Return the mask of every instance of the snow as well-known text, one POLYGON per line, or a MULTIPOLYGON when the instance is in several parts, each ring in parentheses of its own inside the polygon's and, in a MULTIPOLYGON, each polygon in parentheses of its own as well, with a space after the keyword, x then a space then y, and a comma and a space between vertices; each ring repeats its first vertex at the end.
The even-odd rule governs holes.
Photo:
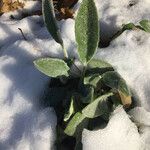
POLYGON ((83 137, 83 141, 82 139, 83 145, 83 150, 125 150, 127 149, 132 150, 140 150, 141 143, 139 134, 138 133, 137 127, 133 124, 129 118, 129 117, 123 109, 122 107, 118 107, 113 113, 108 124, 106 128, 95 131, 92 131, 84 130, 82 135, 83 137))
POLYGON ((146 150, 149 150, 150 146, 150 112, 148 112, 142 107, 137 107, 131 110, 130 111, 129 113, 132 119, 138 127, 139 131, 141 135, 141 141, 145 147, 146 150))
POLYGON ((50 79, 46 76, 41 73, 34 67, 33 62, 36 59, 43 56, 44 54, 36 42, 36 38, 34 34, 42 28, 44 28, 42 18, 37 16, 28 17, 19 21, 15 21, 4 19, 6 17, 3 16, 0 21, 0 56, 0 84, 1 82, 0 91, 0 133, 1 131, 0 140, 0 149, 5 150, 21 150, 19 149, 28 150, 42 150, 40 149, 48 150, 53 148, 55 139, 55 128, 57 120, 53 108, 43 108, 41 105, 45 91, 46 92, 48 85, 50 79), (27 41, 24 40, 18 28, 21 28, 24 33, 27 39, 27 41))
MULTIPOLYGON (((53 108, 44 108, 41 104, 49 83, 49 78, 38 71, 33 65, 33 61, 38 58, 47 56, 63 58, 63 54, 60 45, 55 42, 51 37, 45 27, 41 16, 31 16, 21 19, 21 13, 31 12, 39 10, 41 6, 39 1, 27 1, 24 9, 22 10, 6 13, 0 17, 0 85, 0 149, 5 150, 46 150, 53 149, 55 138, 55 129, 57 120, 53 108), (20 27, 27 40, 25 40, 18 29, 20 27), (10 15, 13 15, 17 20, 10 19, 10 15)), ((150 123, 150 101, 149 103, 150 95, 150 72, 149 68, 150 64, 150 53, 149 49, 150 39, 150 34, 143 31, 134 30, 136 31, 126 31, 116 39, 106 48, 99 49, 95 57, 105 60, 112 64, 115 68, 128 83, 137 99, 137 107, 129 111, 129 117, 127 114, 120 106, 114 111, 106 128, 95 131, 84 130, 82 139, 84 150, 122 150, 126 149, 131 150, 150 150, 150 131, 149 127, 150 123)), ((104 42, 120 29, 122 24, 132 22, 138 24, 139 21, 143 19, 150 19, 150 1, 148 0, 123 1, 119 0, 95 0, 98 10, 102 35, 101 40, 104 42), (132 7, 128 7, 130 2, 136 3, 132 7)), ((68 51, 70 57, 78 58, 76 48, 74 30, 74 19, 68 19, 58 22, 63 36, 65 46, 68 51)), ((78 10, 81 0, 76 4, 75 10, 78 10)))

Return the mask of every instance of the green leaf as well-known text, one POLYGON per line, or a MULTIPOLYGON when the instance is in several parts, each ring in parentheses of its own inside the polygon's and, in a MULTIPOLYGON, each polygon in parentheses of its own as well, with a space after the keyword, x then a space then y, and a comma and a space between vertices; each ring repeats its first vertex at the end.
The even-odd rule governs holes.
POLYGON ((104 83, 108 86, 112 88, 120 91, 126 95, 130 95, 130 92, 128 87, 125 81, 117 72, 113 71, 109 71, 109 72, 104 73, 102 77, 104 83))
POLYGON ((83 128, 82 129, 84 128, 84 124, 87 124, 86 121, 87 123, 86 119, 87 121, 86 117, 82 114, 83 113, 77 112, 70 121, 67 125, 66 129, 63 131, 69 136, 75 136, 76 132, 78 132, 82 131, 81 130, 79 131, 79 128, 80 130, 82 125, 83 128))
POLYGON ((68 76, 68 72, 69 68, 66 63, 62 60, 53 58, 42 58, 40 59, 39 59, 35 61, 34 62, 35 67, 40 71, 48 76, 53 77, 58 77, 64 75, 64 76, 68 76))
POLYGON ((78 51, 81 62, 85 65, 88 63, 93 56, 97 48, 99 40, 99 32, 98 17, 97 10, 95 5, 94 0, 83 0, 77 15, 75 23, 75 33, 76 39, 78 46, 78 51))
POLYGON ((128 23, 128 24, 123 25, 122 31, 129 30, 131 30, 137 27, 132 23, 128 23))
POLYGON ((84 84, 87 85, 92 85, 95 89, 97 85, 97 84, 99 81, 99 79, 100 81, 102 77, 100 76, 102 75, 96 74, 91 74, 93 75, 86 76, 84 79, 84 84))
POLYGON ((146 32, 150 32, 150 21, 148 20, 144 20, 140 21, 140 24, 142 27, 146 32))
POLYGON ((104 83, 108 86, 118 91, 119 94, 123 105, 127 105, 126 106, 131 104, 131 94, 129 89, 125 81, 117 72, 113 71, 108 71, 110 72, 106 72, 105 75, 104 73, 102 78, 104 83))
POLYGON ((88 67, 91 68, 112 68, 111 64, 110 64, 105 61, 96 59, 92 59, 88 64, 88 67))
POLYGON ((60 32, 58 27, 57 24, 55 17, 54 9, 53 5, 53 1, 51 0, 42 0, 42 9, 44 21, 49 32, 56 42, 62 45, 63 47, 63 40, 62 40, 60 32))
POLYGON ((71 116, 75 113, 74 102, 74 98, 72 96, 70 106, 67 114, 65 114, 64 119, 65 122, 69 120, 71 116))
POLYGON ((108 63, 102 60, 94 59, 93 59, 88 63, 87 67, 86 72, 85 71, 86 76, 91 76, 95 74, 97 74, 101 75, 107 71, 113 71, 114 70, 112 66, 108 63))
POLYGON ((111 93, 108 93, 99 97, 91 103, 85 107, 82 111, 83 115, 87 117, 88 118, 95 118, 102 115, 106 112, 108 111, 107 101, 109 97, 113 95, 113 93, 109 92, 111 93))

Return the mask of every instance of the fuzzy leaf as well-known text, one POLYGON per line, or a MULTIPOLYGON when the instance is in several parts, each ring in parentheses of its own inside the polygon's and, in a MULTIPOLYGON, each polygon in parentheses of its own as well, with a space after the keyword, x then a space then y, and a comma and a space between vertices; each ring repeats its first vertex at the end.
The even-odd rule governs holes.
POLYGON ((108 93, 99 97, 91 103, 85 107, 82 111, 82 112, 86 117, 91 118, 95 118, 102 115, 106 112, 108 111, 107 101, 109 97, 113 95, 113 93, 108 93))
POLYGON ((125 81, 117 72, 113 71, 108 71, 110 72, 106 72, 103 76, 102 79, 103 77, 103 82, 108 86, 118 91, 119 94, 122 101, 122 104, 125 105, 130 105, 131 103, 131 94, 129 89, 125 81))
POLYGON ((62 40, 60 32, 58 27, 57 24, 54 11, 53 2, 52 0, 42 0, 42 9, 44 21, 49 32, 56 42, 62 45, 63 47, 63 40, 62 40))
POLYGON ((69 68, 66 63, 62 60, 53 58, 42 58, 40 59, 39 59, 35 61, 34 62, 35 67, 40 71, 48 76, 53 77, 58 77, 64 75, 64 76, 68 76, 68 72, 69 68))
POLYGON ((137 27, 132 23, 129 23, 124 25, 122 30, 124 31, 127 30, 131 30, 137 27))
POLYGON ((146 32, 150 32, 150 21, 148 20, 144 20, 140 21, 140 24, 142 27, 146 32))
POLYGON ((74 104, 74 100, 72 96, 70 106, 67 114, 65 114, 64 119, 64 121, 68 121, 75 111, 74 104))
POLYGON ((77 131, 79 126, 80 126, 81 123, 84 124, 84 122, 86 119, 86 118, 82 113, 78 112, 77 112, 70 121, 67 126, 65 130, 64 131, 67 135, 72 136, 74 136, 76 132, 79 132, 77 131))
POLYGON ((96 88, 97 84, 101 78, 102 77, 98 74, 94 74, 89 76, 88 76, 84 78, 84 84, 91 85, 95 88, 96 88))
POLYGON ((109 72, 104 73, 102 78, 103 78, 104 83, 108 86, 112 88, 120 91, 126 95, 130 95, 130 92, 127 86, 125 81, 117 72, 113 71, 109 71, 109 72))
POLYGON ((93 59, 89 62, 88 67, 91 68, 112 68, 111 64, 108 63, 102 60, 94 59, 93 59))
POLYGON ((93 56, 97 48, 99 40, 99 32, 98 17, 97 10, 95 5, 94 0, 83 0, 77 15, 75 23, 75 33, 76 39, 78 46, 78 51, 80 58, 81 61, 85 66, 88 62, 93 56))

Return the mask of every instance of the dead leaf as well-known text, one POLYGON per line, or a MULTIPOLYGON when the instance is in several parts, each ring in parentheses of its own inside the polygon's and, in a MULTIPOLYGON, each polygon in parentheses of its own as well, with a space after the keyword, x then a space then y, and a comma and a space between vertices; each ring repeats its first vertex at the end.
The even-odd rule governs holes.
POLYGON ((72 7, 79 1, 77 0, 53 0, 54 5, 56 14, 56 17, 58 20, 70 18, 73 18, 74 10, 73 12, 72 7))
POLYGON ((120 91, 118 91, 120 97, 123 105, 124 106, 127 108, 131 105, 132 101, 131 96, 127 96, 120 91))
POLYGON ((24 3, 17 1, 19 0, 12 1, 14 0, 2 0, 0 4, 0 12, 3 13, 16 10, 20 8, 23 8, 24 7, 24 3))

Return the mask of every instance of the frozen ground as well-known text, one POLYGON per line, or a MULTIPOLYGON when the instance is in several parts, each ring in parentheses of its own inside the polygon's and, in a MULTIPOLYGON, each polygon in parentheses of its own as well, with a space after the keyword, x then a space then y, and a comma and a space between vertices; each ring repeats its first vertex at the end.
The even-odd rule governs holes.
MULTIPOLYGON (((61 47, 56 43, 52 39, 44 26, 42 17, 37 16, 33 16, 22 19, 20 18, 22 11, 8 13, 0 17, 0 100, 0 150, 48 150, 53 148, 55 137, 56 116, 52 108, 43 108, 40 104, 45 93, 49 82, 49 78, 45 76, 35 69, 32 62, 39 57, 49 56, 62 57, 61 47), (24 40, 18 28, 21 28, 27 40, 24 40), (12 13, 17 20, 11 20, 10 16, 12 13)), ((122 150, 126 149, 131 150, 150 150, 150 99, 150 68, 149 70, 150 62, 150 34, 140 31, 126 31, 118 38, 112 42, 108 48, 98 49, 97 57, 106 60, 112 64, 124 78, 132 89, 134 94, 138 99, 138 107, 131 110, 129 113, 135 124, 130 120, 128 116, 120 106, 113 114, 107 127, 103 129, 93 132, 85 130, 83 133, 83 146, 84 150, 122 150)), ((150 19, 150 0, 144 0, 127 1, 117 0, 95 0, 97 5, 100 18, 101 33, 103 42, 106 38, 110 38, 114 33, 120 29, 122 24, 130 22, 138 23, 141 19, 150 19)), ((68 19, 59 23, 62 34, 70 57, 77 56, 74 34, 74 20, 68 19)), ((40 9, 40 3, 28 1, 24 10, 24 12, 29 11, 30 8, 34 8, 34 10, 40 9)))

